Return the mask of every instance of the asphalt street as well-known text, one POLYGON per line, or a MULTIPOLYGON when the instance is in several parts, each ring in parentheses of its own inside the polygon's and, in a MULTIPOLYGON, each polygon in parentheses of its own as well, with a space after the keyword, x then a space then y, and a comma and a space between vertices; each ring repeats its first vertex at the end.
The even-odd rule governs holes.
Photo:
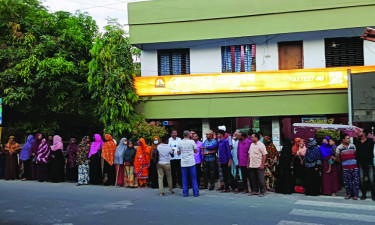
POLYGON ((41 183, 33 181, 8 181, 0 180, 0 224, 63 224, 67 225, 90 224, 164 224, 193 225, 206 224, 243 225, 256 224, 296 225, 347 224, 375 224, 375 202, 368 200, 363 201, 345 200, 341 197, 330 197, 326 196, 310 197, 301 194, 285 195, 270 193, 263 198, 243 194, 221 193, 214 191, 202 190, 199 197, 190 196, 184 199, 181 189, 175 189, 176 195, 169 195, 167 189, 164 197, 159 196, 157 189, 130 189, 100 186, 77 186, 71 183, 41 183))

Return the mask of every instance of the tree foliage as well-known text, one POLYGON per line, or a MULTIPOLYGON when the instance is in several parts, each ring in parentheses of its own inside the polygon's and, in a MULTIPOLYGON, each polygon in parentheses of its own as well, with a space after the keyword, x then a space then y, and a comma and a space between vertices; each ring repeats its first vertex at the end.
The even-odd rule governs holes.
POLYGON ((125 33, 121 26, 115 21, 111 21, 105 28, 105 32, 96 37, 94 46, 91 50, 92 59, 89 64, 89 74, 88 81, 93 100, 97 102, 96 111, 100 117, 100 121, 104 124, 105 133, 110 133, 117 137, 130 133, 135 123, 139 120, 134 107, 138 101, 138 97, 133 86, 134 74, 134 67, 131 52, 131 46, 128 40, 125 36, 125 33))
POLYGON ((36 0, 0 0, 0 91, 5 105, 3 110, 5 126, 8 127, 8 132, 17 133, 26 133, 40 131, 47 133, 51 133, 60 129, 64 126, 75 126, 75 121, 79 121, 84 126, 91 123, 95 118, 93 111, 94 105, 88 92, 87 76, 88 72, 88 63, 91 59, 89 52, 93 44, 93 38, 97 33, 97 27, 95 21, 87 14, 78 12, 74 14, 62 11, 51 13, 36 0))

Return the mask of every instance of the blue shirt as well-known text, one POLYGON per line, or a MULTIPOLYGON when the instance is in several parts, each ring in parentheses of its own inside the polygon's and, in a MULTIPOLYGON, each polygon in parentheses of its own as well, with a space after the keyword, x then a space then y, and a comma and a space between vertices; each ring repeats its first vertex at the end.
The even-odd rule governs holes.
MULTIPOLYGON (((205 140, 203 144, 204 147, 206 147, 206 149, 204 149, 204 152, 207 152, 212 151, 217 149, 218 145, 217 141, 214 139, 210 140, 212 141, 205 140)), ((204 156, 204 160, 207 162, 211 161, 215 161, 216 159, 216 155, 214 154, 209 154, 211 155, 206 155, 204 156)))
POLYGON ((218 155, 219 153, 219 163, 221 164, 225 164, 229 162, 229 161, 232 157, 231 151, 228 140, 226 139, 222 139, 224 140, 219 140, 218 155))

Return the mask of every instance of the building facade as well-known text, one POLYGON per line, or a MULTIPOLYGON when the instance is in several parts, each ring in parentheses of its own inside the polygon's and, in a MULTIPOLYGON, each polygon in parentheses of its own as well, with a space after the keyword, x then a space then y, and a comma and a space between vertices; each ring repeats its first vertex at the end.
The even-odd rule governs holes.
POLYGON ((352 73, 375 70, 375 43, 363 40, 359 38, 366 27, 374 25, 370 15, 375 9, 374 1, 362 1, 358 3, 347 0, 318 1, 296 0, 259 2, 255 0, 238 0, 218 2, 213 0, 200 1, 196 0, 156 0, 147 2, 129 3, 130 41, 141 49, 141 77, 136 78, 135 85, 144 102, 139 108, 148 119, 162 120, 172 130, 194 129, 203 134, 208 130, 224 124, 232 132, 236 129, 247 129, 262 130, 264 134, 272 137, 277 146, 283 138, 293 136, 292 123, 322 121, 343 124, 348 124, 348 102, 347 79, 348 69, 352 73))

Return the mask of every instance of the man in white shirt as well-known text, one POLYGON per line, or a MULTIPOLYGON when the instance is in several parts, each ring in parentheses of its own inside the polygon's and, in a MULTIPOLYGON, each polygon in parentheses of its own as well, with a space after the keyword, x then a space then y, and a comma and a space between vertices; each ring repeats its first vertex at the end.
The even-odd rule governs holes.
POLYGON ((164 188, 163 183, 164 175, 166 175, 170 194, 174 194, 174 192, 172 186, 171 168, 170 163, 170 159, 174 154, 172 148, 168 146, 168 137, 166 137, 168 136, 162 137, 162 143, 157 146, 157 152, 158 152, 157 156, 157 160, 158 182, 160 194, 162 196, 164 196, 164 188))
POLYGON ((190 132, 185 130, 183 134, 184 138, 184 139, 179 142, 177 154, 182 157, 181 158, 182 181, 183 193, 184 197, 188 197, 189 193, 189 174, 192 183, 193 193, 195 197, 199 197, 199 191, 196 176, 195 160, 194 153, 197 153, 197 149, 196 145, 194 141, 190 139, 190 132))
MULTIPOLYGON (((181 156, 177 155, 179 154, 174 154, 174 157, 171 157, 171 166, 172 178, 173 188, 177 187, 176 186, 176 184, 180 184, 178 185, 182 186, 181 169, 181 156)), ((168 144, 173 150, 177 151, 178 147, 178 142, 182 141, 181 140, 181 138, 177 137, 177 131, 175 130, 173 130, 169 139, 168 144)))
POLYGON ((267 151, 265 146, 260 140, 260 136, 257 132, 251 135, 252 140, 252 144, 250 145, 249 154, 248 167, 250 171, 250 181, 251 191, 250 195, 258 195, 258 191, 259 193, 259 197, 264 197, 265 191, 266 193, 265 183, 264 168, 266 159, 267 151))

